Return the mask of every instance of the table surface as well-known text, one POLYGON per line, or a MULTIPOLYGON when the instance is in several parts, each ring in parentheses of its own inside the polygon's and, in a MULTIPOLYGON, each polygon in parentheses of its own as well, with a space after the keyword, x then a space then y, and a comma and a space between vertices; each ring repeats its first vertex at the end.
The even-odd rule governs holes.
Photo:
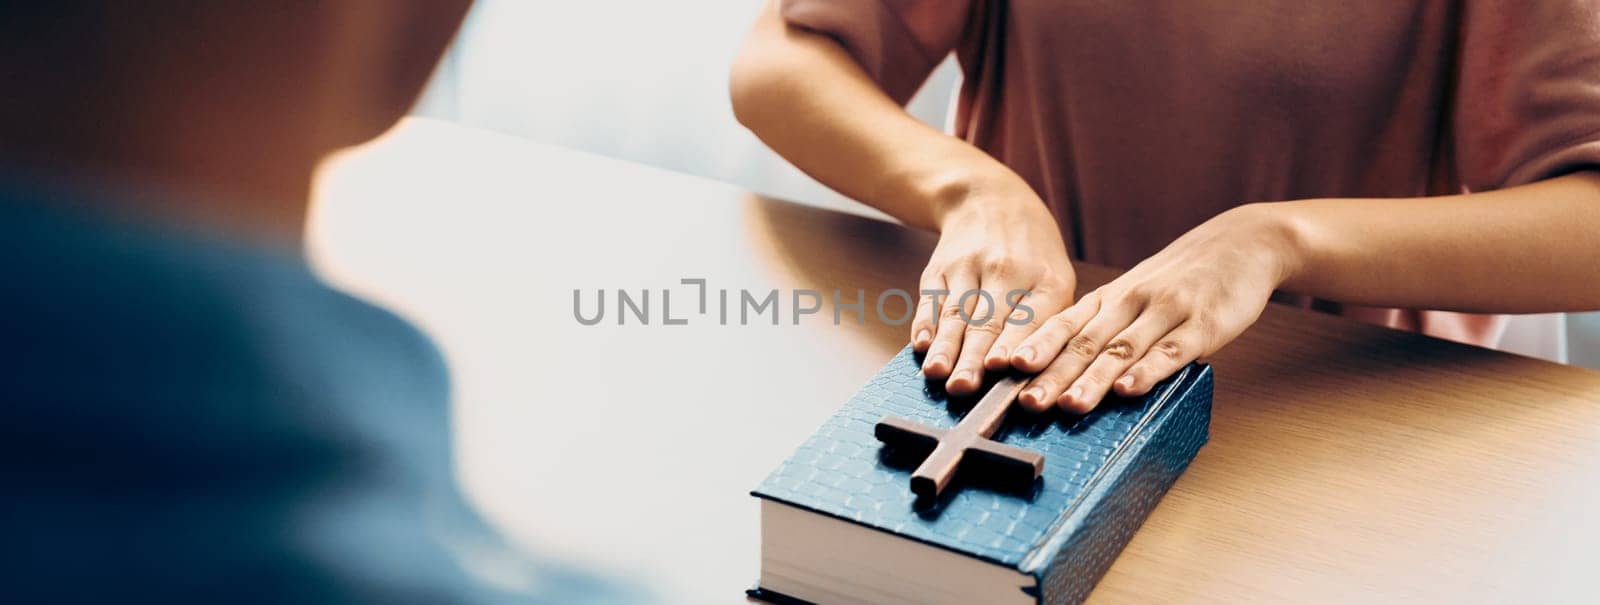
MULTIPOLYGON (((801 289, 880 292, 895 287, 911 290, 934 240, 930 235, 871 219, 759 198, 734 186, 435 121, 410 119, 379 141, 333 160, 319 176, 308 244, 313 261, 327 278, 416 320, 438 340, 454 372, 458 468, 465 490, 490 520, 520 545, 637 579, 675 603, 737 602, 759 571, 758 514, 750 490, 905 342, 905 328, 846 316, 835 326, 831 304, 792 325, 790 292, 801 289), (717 291, 780 291, 781 323, 738 325, 736 301, 729 326, 718 321, 717 291), (616 325, 615 295, 652 291, 651 324, 616 325), (582 291, 585 314, 593 313, 597 288, 608 292, 606 321, 586 327, 574 319, 574 290, 582 291), (697 286, 679 280, 707 279, 710 307, 700 315, 697 286), (663 325, 661 291, 671 291, 671 314, 688 325, 663 325)), ((1217 377, 1211 440, 1134 538, 1091 597, 1096 602, 1439 600, 1455 602, 1594 599, 1600 585, 1600 373, 1368 326, 1274 304, 1254 327, 1213 359, 1217 377)), ((1105 282, 1115 271, 1085 265, 1078 270, 1087 287, 1105 282)))

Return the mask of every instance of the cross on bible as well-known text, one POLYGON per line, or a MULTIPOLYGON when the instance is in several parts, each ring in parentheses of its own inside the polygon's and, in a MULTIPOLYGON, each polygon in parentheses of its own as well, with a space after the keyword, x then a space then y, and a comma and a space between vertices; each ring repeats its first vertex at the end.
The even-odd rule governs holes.
POLYGON ((885 417, 875 427, 874 433, 878 440, 893 447, 931 447, 931 451, 913 473, 910 483, 911 491, 924 500, 936 498, 947 486, 964 459, 971 457, 994 465, 1006 474, 1037 480, 1043 470, 1044 456, 1037 452, 996 442, 991 439, 1014 400, 1028 380, 1020 377, 1007 377, 997 382, 952 429, 929 427, 903 418, 885 417))

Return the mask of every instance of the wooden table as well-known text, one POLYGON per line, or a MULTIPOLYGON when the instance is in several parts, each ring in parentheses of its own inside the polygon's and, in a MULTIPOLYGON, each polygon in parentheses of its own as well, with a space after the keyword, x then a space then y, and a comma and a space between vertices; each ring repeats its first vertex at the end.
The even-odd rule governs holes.
MULTIPOLYGON (((330 279, 413 317, 439 340, 456 376, 458 466, 467 491, 490 519, 522 545, 643 581, 674 603, 736 602, 758 572, 757 506, 746 493, 904 342, 906 329, 877 322, 832 324, 831 305, 791 326, 787 299, 781 324, 719 325, 715 303, 717 289, 845 291, 912 288, 934 238, 892 224, 754 197, 729 185, 437 122, 411 120, 382 140, 334 162, 320 180, 309 245, 315 262, 330 279), (573 315, 573 289, 581 290, 589 313, 595 289, 637 291, 652 289, 651 325, 580 324, 573 315), (705 278, 712 293, 709 315, 697 314, 697 287, 679 281, 705 278), (688 325, 662 325, 660 290, 671 290, 672 315, 688 325)), ((1255 327, 1214 359, 1218 379, 1211 440, 1092 595, 1095 602, 1312 601, 1589 601, 1600 599, 1600 374, 1273 306, 1255 327)), ((1083 265, 1085 285, 1103 283, 1114 271, 1083 265)))

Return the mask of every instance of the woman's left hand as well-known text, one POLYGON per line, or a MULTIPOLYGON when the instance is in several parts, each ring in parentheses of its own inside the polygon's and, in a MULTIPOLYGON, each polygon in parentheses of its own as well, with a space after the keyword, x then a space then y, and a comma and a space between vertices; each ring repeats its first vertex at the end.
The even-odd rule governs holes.
POLYGON ((1297 269, 1294 232, 1276 204, 1252 204, 1232 209, 1198 226, 1112 282, 1102 286, 1050 319, 1016 349, 1010 363, 1025 372, 1040 372, 1018 397, 1024 407, 1041 411, 1054 404, 1077 414, 1092 410, 1112 388, 1124 397, 1142 394, 1187 363, 1209 356, 1238 336, 1257 319, 1275 289, 1297 269))

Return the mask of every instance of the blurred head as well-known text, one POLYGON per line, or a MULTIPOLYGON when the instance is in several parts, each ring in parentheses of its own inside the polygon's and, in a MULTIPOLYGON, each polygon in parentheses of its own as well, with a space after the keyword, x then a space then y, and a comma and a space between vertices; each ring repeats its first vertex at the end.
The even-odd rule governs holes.
POLYGON ((0 55, 0 164, 45 165, 53 172, 162 188, 178 187, 259 197, 304 197, 306 182, 318 158, 331 150, 368 140, 391 126, 411 106, 460 23, 470 0, 288 0, 270 3, 241 0, 74 0, 66 2, 0 1, 0 35, 7 49, 0 55))

